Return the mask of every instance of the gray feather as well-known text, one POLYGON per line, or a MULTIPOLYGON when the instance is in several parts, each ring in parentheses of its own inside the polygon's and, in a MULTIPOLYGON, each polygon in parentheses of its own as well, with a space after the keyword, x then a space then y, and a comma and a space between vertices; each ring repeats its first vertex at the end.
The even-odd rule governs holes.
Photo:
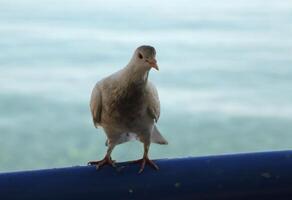
POLYGON ((152 132, 151 138, 151 142, 159 144, 166 144, 164 145, 168 144, 167 140, 163 137, 157 128, 156 125, 155 125, 152 132))
POLYGON ((98 85, 97 83, 93 90, 91 95, 90 106, 93 122, 95 127, 97 128, 99 124, 101 119, 101 114, 102 102, 101 91, 100 93, 98 85))

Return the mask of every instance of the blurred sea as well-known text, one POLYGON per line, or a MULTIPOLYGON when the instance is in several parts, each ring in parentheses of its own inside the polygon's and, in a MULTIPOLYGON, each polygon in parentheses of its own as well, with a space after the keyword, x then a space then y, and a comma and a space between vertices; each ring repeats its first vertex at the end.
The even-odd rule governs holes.
MULTIPOLYGON (((84 165, 89 160, 103 158, 105 151, 105 135, 101 129, 97 130, 93 127, 89 110, 89 97, 94 84, 103 77, 112 73, 126 65, 136 47, 143 44, 149 44, 156 47, 160 72, 152 71, 150 77, 159 90, 162 108, 162 112, 158 127, 169 142, 168 146, 151 145, 150 153, 152 158, 165 158, 241 152, 292 149, 292 1, 258 0, 222 0, 218 1, 178 0, 169 1, 163 0, 132 1, 54 0, 0 0, 0 171, 6 171, 78 165, 84 165)), ((117 146, 113 154, 114 159, 121 161, 142 157, 142 145, 136 141, 117 146)))

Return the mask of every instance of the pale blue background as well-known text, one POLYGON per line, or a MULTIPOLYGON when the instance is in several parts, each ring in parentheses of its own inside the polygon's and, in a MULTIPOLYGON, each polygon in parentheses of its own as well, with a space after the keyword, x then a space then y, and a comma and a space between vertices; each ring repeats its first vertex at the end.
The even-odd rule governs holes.
MULTIPOLYGON (((169 142, 168 146, 151 145, 151 158, 164 158, 242 152, 292 149, 292 0, 218 0, 134 1, 52 0, 0 0, 0 171, 5 171, 83 165, 89 160, 103 157, 105 150, 105 136, 101 130, 96 130, 93 126, 88 106, 91 90, 97 80, 125 66, 137 46, 144 44, 156 46, 160 72, 152 71, 149 78, 158 86, 162 107, 162 113, 158 126, 169 142)), ((114 159, 121 161, 137 158, 142 155, 142 145, 137 142, 130 142, 117 147, 113 154, 114 159)))

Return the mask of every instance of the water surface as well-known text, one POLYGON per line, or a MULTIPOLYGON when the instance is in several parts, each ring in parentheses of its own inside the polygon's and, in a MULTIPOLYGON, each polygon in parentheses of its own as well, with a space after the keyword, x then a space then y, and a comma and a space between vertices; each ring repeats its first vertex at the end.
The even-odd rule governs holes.
MULTIPOLYGON (((79 165, 83 165, 89 160, 103 157, 106 149, 104 145, 105 135, 101 129, 97 130, 93 127, 89 110, 89 99, 92 87, 101 78, 114 72, 127 64, 135 48, 143 43, 156 46, 160 72, 152 71, 149 78, 156 84, 159 91, 162 107, 161 117, 158 126, 169 142, 168 146, 151 145, 151 158, 164 158, 242 152, 288 149, 292 147, 291 133, 292 125, 292 1, 256 0, 239 0, 201 1, 187 0, 161 1, 149 0, 144 2, 125 0, 121 1, 65 0, 61 1, 45 0, 41 1, 25 0, 0 0, 0 171, 5 171, 79 165)), ((131 142, 118 146, 112 156, 119 161, 130 160, 142 156, 142 145, 137 142, 131 142)))

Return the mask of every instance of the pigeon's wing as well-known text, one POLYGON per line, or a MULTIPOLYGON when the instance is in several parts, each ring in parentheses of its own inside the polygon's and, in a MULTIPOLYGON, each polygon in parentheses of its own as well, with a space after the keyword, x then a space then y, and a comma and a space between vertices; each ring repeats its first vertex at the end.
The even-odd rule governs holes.
MULTIPOLYGON (((160 114, 160 103, 158 93, 154 85, 150 82, 148 82, 147 87, 147 101, 148 105, 147 109, 149 116, 155 120, 155 122, 157 122, 159 118, 160 114)), ((168 144, 167 140, 163 137, 157 128, 155 124, 151 135, 151 142, 152 142, 159 144, 168 144)))
POLYGON ((99 88, 99 84, 97 83, 94 88, 91 95, 90 106, 92 116, 94 125, 97 128, 101 119, 102 103, 102 97, 101 92, 99 88))
POLYGON ((147 102, 148 106, 147 109, 148 113, 150 116, 152 118, 157 122, 159 118, 160 114, 160 103, 158 93, 154 85, 149 81, 148 80, 147 89, 147 102))

